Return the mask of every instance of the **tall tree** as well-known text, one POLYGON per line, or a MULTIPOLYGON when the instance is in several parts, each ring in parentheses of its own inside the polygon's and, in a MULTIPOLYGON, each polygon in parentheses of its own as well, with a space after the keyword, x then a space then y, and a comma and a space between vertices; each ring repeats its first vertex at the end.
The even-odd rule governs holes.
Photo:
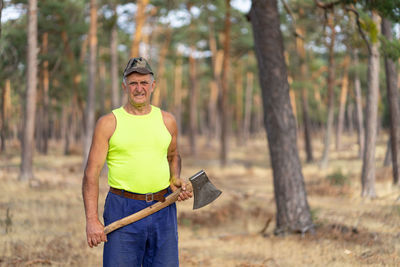
POLYGON ((8 129, 8 123, 10 114, 11 102, 10 96, 11 92, 11 87, 9 78, 5 81, 5 85, 2 91, 2 97, 1 105, 2 103, 1 110, 1 137, 0 135, 1 141, 1 146, 0 151, 3 152, 6 150, 6 141, 8 129))
POLYGON ((230 0, 225 0, 226 6, 225 22, 224 35, 224 54, 222 66, 223 73, 222 74, 222 81, 221 83, 222 87, 222 91, 220 95, 220 99, 221 129, 221 144, 220 157, 221 165, 225 167, 227 160, 227 155, 228 121, 228 94, 229 80, 229 76, 230 66, 229 68, 230 61, 231 31, 231 13, 230 0))
POLYGON ((137 6, 136 10, 136 13, 135 30, 132 42, 130 54, 131 57, 138 57, 139 55, 139 46, 142 39, 142 30, 145 23, 146 19, 147 16, 145 11, 147 6, 149 2, 149 0, 139 0, 135 2, 137 6))
MULTIPOLYGON (((361 84, 359 75, 358 71, 355 72, 354 83, 354 87, 356 102, 357 124, 358 139, 357 137, 359 148, 359 158, 362 158, 364 153, 364 140, 365 136, 364 129, 364 123, 363 112, 362 99, 361 84)), ((358 51, 356 48, 354 51, 354 66, 358 66, 359 62, 358 55, 358 51)))
MULTIPOLYGON (((384 59, 386 76, 387 98, 389 103, 390 115, 390 130, 391 150, 393 174, 393 183, 399 186, 400 182, 399 176, 400 158, 400 116, 399 97, 397 83, 398 78, 397 77, 396 65, 392 58, 386 53, 384 59)), ((382 18, 382 33, 389 41, 393 41, 392 27, 392 23, 386 18, 382 18)))
POLYGON ((25 98, 25 111, 23 135, 21 155, 21 160, 19 180, 24 181, 30 180, 34 178, 33 169, 34 138, 36 103, 37 72, 37 42, 38 44, 37 35, 37 0, 29 0, 28 5, 28 43, 27 66, 27 71, 26 80, 27 86, 25 98))
MULTIPOLYGON (((369 54, 368 61, 368 70, 367 77, 368 81, 367 94, 366 119, 366 127, 364 145, 364 150, 361 181, 362 183, 362 196, 371 198, 376 197, 375 186, 375 155, 377 134, 378 112, 379 82, 379 54, 378 41, 371 38, 371 45, 367 42, 369 54)), ((371 18, 375 26, 380 25, 379 20, 380 19, 378 15, 375 11, 372 11, 371 18)))
POLYGON ((88 70, 89 68, 88 86, 87 101, 86 105, 85 122, 85 129, 84 152, 84 167, 86 163, 90 148, 92 135, 94 130, 95 120, 95 96, 96 82, 97 60, 97 5, 96 0, 90 0, 90 18, 89 41, 89 63, 88 70))
POLYGON ((335 76, 335 60, 334 49, 335 45, 336 33, 334 21, 334 10, 331 6, 331 12, 327 12, 327 24, 330 30, 329 43, 327 44, 329 53, 328 64, 327 91, 328 89, 328 115, 326 125, 326 129, 324 141, 324 146, 322 158, 321 163, 321 167, 323 168, 327 167, 329 158, 329 150, 331 142, 331 138, 333 129, 334 119, 334 103, 335 103, 334 99, 335 95, 334 96, 335 76))
POLYGON ((120 104, 120 89, 118 75, 118 27, 117 20, 118 16, 116 8, 117 8, 117 4, 112 2, 113 17, 110 40, 110 44, 111 66, 111 103, 112 109, 117 108, 120 104))
POLYGON ((345 111, 347 99, 348 91, 348 69, 350 62, 350 56, 346 55, 343 62, 343 74, 341 88, 341 92, 339 101, 339 110, 337 126, 336 133, 336 150, 340 150, 341 148, 342 132, 343 132, 345 116, 345 111))
MULTIPOLYGON (((3 7, 4 3, 3 5, 3 0, 0 0, 0 22, 1 22, 1 18, 3 7)), ((0 24, 0 38, 1 36, 1 23, 0 24)))
POLYGON ((296 142, 297 138, 295 118, 290 103, 288 78, 284 55, 283 40, 280 25, 279 13, 276 0, 253 0, 249 16, 253 30, 256 55, 258 63, 264 110, 264 124, 267 132, 269 149, 273 171, 274 188, 277 213, 276 234, 288 232, 299 232, 303 233, 313 229, 313 225, 306 194, 303 175, 296 142))

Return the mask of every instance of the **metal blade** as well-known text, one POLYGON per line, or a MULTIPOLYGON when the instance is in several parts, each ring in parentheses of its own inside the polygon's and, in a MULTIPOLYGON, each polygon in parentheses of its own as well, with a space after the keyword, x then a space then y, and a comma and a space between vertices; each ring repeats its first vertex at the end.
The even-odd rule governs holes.
POLYGON ((189 179, 192 184, 194 194, 194 198, 193 209, 197 209, 205 206, 214 201, 222 192, 213 185, 209 180, 206 174, 203 170, 202 170, 197 173, 191 177, 189 179))

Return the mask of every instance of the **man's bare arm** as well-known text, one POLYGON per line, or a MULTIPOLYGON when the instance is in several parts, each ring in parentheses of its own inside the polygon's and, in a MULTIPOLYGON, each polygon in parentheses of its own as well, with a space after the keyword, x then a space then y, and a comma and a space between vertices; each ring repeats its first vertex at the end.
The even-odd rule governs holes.
POLYGON ((90 247, 96 246, 100 243, 106 241, 106 236, 103 231, 104 225, 100 222, 98 214, 99 179, 99 176, 104 164, 108 151, 108 141, 115 129, 115 118, 113 114, 109 114, 100 118, 97 123, 93 136, 92 142, 84 174, 82 185, 82 191, 85 209, 86 219, 86 224, 87 242, 90 247))
POLYGON ((175 191, 178 187, 182 187, 182 192, 178 198, 179 201, 188 199, 188 198, 192 197, 192 192, 191 185, 185 182, 180 178, 181 166, 181 158, 179 153, 178 144, 178 130, 176 121, 172 114, 162 111, 164 122, 167 128, 171 135, 171 142, 168 149, 168 156, 167 154, 170 170, 170 182, 172 190, 175 191))

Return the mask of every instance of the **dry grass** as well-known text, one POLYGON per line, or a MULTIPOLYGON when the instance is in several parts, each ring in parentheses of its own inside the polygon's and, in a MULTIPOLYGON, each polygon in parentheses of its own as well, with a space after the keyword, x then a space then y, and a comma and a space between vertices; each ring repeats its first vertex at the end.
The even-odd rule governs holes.
MULTIPOLYGON (((273 236, 275 207, 272 183, 272 172, 269 166, 266 140, 260 138, 244 146, 230 145, 229 163, 226 168, 220 168, 218 162, 218 147, 215 143, 207 146, 200 140, 198 157, 191 156, 184 139, 182 143, 183 165, 182 177, 188 177, 200 169, 205 169, 213 183, 224 192, 217 201, 198 211, 191 211, 192 201, 180 203, 178 209, 181 266, 373 266, 400 266, 400 206, 397 200, 400 190, 391 186, 391 169, 382 167, 385 146, 385 142, 380 142, 377 151, 377 179, 376 183, 377 199, 367 200, 360 197, 360 178, 361 162, 357 156, 357 147, 351 144, 355 141, 347 137, 343 151, 335 152, 333 148, 328 169, 320 170, 317 163, 304 164, 303 169, 310 205, 316 229, 315 234, 279 236, 273 236), (326 178, 339 171, 346 183, 338 185, 326 178)), ((18 150, 14 147, 0 157, 0 266, 102 266, 102 247, 88 248, 85 241, 85 224, 81 193, 81 158, 77 155, 63 157, 58 148, 53 145, 49 156, 35 155, 35 173, 37 181, 31 185, 17 181, 19 159, 18 150)), ((106 177, 102 176, 101 183, 100 208, 101 212, 107 190, 106 177)), ((319 158, 322 147, 315 141, 315 156, 319 158)))

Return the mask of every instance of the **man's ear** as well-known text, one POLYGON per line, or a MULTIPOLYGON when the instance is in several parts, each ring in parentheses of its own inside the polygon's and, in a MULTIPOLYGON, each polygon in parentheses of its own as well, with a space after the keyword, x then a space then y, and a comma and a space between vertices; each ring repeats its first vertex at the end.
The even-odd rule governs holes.
POLYGON ((123 89, 125 92, 126 90, 126 86, 124 81, 123 80, 121 84, 123 89))

